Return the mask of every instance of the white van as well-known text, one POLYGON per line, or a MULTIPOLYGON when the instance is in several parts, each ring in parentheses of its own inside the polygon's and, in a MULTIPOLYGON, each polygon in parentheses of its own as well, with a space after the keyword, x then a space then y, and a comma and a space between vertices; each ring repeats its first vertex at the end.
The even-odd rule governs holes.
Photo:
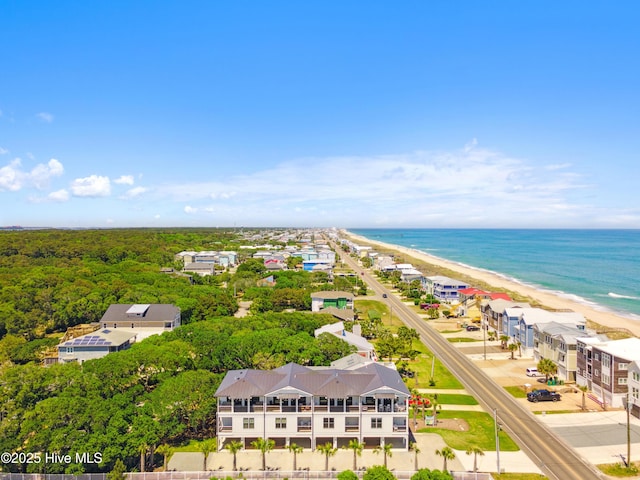
POLYGON ((526 375, 530 377, 534 377, 539 376, 539 373, 536 367, 531 367, 526 369, 526 375))

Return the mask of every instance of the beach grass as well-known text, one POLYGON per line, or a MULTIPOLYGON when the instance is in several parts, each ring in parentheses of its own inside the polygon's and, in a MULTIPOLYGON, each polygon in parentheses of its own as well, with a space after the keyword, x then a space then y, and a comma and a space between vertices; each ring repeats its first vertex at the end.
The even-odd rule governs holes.
POLYGON ((479 340, 473 338, 465 337, 450 337, 446 339, 451 343, 463 343, 478 342, 479 340))
POLYGON ((637 478, 638 473, 640 464, 632 462, 632 467, 627 467, 621 463, 611 464, 607 464, 597 465, 597 468, 607 475, 612 477, 616 477, 620 478, 629 477, 637 478))
MULTIPOLYGON (((436 427, 427 427, 419 429, 418 432, 423 433, 436 433, 440 435, 450 448, 465 451, 472 447, 477 447, 485 451, 495 451, 495 431, 494 418, 489 414, 485 412, 465 411, 447 411, 445 406, 437 415, 439 419, 456 419, 463 420, 467 423, 469 427, 467 431, 445 429, 436 427)), ((501 451, 519 451, 517 444, 510 438, 506 432, 500 431, 499 435, 501 451)))

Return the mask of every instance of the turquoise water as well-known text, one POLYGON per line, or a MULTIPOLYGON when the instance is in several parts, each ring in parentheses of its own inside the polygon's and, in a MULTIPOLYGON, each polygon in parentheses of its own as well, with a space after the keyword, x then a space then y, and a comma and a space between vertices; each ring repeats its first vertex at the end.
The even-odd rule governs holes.
POLYGON ((489 229, 350 229, 353 233, 375 240, 411 248, 472 267, 491 271, 513 280, 561 295, 597 308, 615 311, 629 317, 640 319, 640 230, 529 230, 489 229))

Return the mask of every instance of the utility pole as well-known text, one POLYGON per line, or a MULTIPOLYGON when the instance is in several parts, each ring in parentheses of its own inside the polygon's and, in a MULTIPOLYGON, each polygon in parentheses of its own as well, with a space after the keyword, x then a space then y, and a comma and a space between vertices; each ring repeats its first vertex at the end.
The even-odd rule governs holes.
POLYGON ((481 316, 481 322, 483 333, 483 352, 485 362, 487 358, 486 333, 487 325, 486 326, 485 321, 484 316, 481 316))
POLYGON ((631 442, 630 419, 630 408, 631 406, 629 402, 629 392, 626 395, 625 410, 626 408, 626 417, 627 425, 626 423, 627 443, 627 465, 629 469, 632 466, 631 459, 631 442))
POLYGON ((494 416, 495 434, 496 454, 497 470, 498 476, 501 472, 500 467, 500 459, 499 454, 500 450, 499 437, 499 428, 497 412, 497 408, 495 409, 494 410, 494 416))

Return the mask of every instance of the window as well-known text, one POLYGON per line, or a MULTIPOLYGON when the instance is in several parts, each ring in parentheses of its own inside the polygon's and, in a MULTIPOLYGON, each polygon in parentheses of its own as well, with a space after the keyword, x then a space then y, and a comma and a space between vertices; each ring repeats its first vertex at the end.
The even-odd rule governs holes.
POLYGON ((605 373, 603 373, 602 376, 602 383, 608 385, 610 385, 610 375, 605 373))
POLYGON ((371 428, 374 429, 381 429, 382 427, 382 418, 378 418, 371 418, 371 428))
POLYGON ((611 365, 611 357, 609 354, 603 353, 602 356, 602 364, 603 368, 609 368, 611 365))
POLYGON ((627 377, 622 377, 618 378, 618 385, 627 385, 628 381, 627 377))
POLYGON ((632 392, 631 394, 634 400, 638 400, 639 396, 640 396, 640 391, 638 388, 634 387, 632 387, 632 392))
POLYGON ((640 381, 640 373, 636 372, 633 372, 632 375, 634 381, 640 381))
POLYGON ((335 423, 334 418, 326 417, 324 417, 323 420, 323 428, 328 429, 333 429, 335 425, 335 423))
POLYGON ((600 355, 598 353, 594 353, 593 356, 594 360, 597 361, 600 359, 600 355))
POLYGON ((254 418, 243 418, 243 428, 246 429, 253 429, 254 427, 254 418))
POLYGON ((275 421, 275 428, 278 429, 286 429, 286 418, 282 417, 283 418, 276 418, 275 421))
POLYGON ((359 418, 357 417, 346 417, 345 420, 345 431, 358 431, 359 429, 359 418))
POLYGON ((618 369, 621 370, 627 370, 628 368, 628 363, 624 363, 620 362, 618 365, 618 369))

